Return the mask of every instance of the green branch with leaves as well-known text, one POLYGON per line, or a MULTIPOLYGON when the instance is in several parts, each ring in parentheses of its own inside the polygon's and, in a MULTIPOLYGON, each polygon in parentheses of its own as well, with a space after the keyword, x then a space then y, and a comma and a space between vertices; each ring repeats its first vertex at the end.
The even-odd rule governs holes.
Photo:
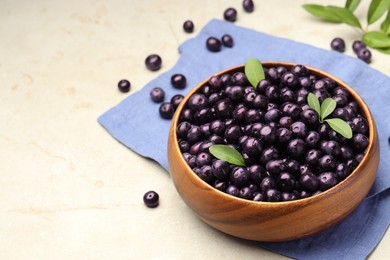
POLYGON ((390 0, 372 0, 367 11, 367 25, 364 29, 361 22, 354 14, 354 12, 362 0, 347 0, 343 7, 330 5, 305 4, 303 7, 309 13, 323 20, 336 23, 343 23, 359 29, 362 34, 362 40, 366 45, 383 53, 390 54, 390 0), (369 30, 369 27, 385 15, 386 13, 386 18, 380 23, 380 31, 372 30, 374 31, 369 30))

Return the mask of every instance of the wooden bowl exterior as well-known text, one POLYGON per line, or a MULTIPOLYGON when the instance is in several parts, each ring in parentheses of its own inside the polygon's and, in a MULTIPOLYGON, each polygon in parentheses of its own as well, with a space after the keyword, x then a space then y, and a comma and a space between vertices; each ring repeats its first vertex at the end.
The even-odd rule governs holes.
MULTIPOLYGON (((332 226, 339 222, 355 209, 362 201, 369 191, 375 179, 379 161, 380 150, 376 127, 371 113, 362 99, 352 88, 333 76, 319 70, 307 66, 310 71, 318 76, 332 78, 338 85, 346 87, 358 104, 367 120, 370 130, 369 134, 370 142, 365 155, 358 167, 344 180, 330 189, 312 197, 288 202, 256 202, 231 196, 214 188, 199 178, 186 163, 179 149, 176 131, 181 111, 191 95, 198 91, 200 87, 207 83, 208 79, 202 82, 185 97, 175 114, 170 128, 168 144, 168 159, 171 175, 178 193, 189 207, 205 222, 218 230, 236 237, 259 241, 284 241, 302 238, 312 235, 332 226)), ((294 63, 279 63, 263 63, 263 67, 273 67, 282 65, 290 68, 294 63)), ((232 73, 238 71, 243 71, 243 66, 238 66, 216 74, 232 73)))

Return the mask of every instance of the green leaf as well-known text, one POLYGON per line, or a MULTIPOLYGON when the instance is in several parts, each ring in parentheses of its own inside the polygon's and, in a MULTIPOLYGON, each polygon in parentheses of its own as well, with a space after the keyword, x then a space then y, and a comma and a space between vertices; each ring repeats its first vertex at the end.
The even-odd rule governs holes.
POLYGON ((257 88, 257 86, 260 80, 265 79, 265 75, 263 67, 260 61, 254 58, 249 58, 246 62, 244 70, 245 70, 245 74, 248 80, 252 85, 255 88, 257 88))
POLYGON ((309 107, 317 112, 319 117, 320 117, 321 113, 321 109, 319 100, 318 99, 313 93, 309 93, 307 97, 307 100, 309 107))
POLYGON ((390 37, 385 34, 385 33, 378 31, 369 31, 371 32, 367 32, 363 35, 362 39, 367 46, 374 48, 385 48, 390 47, 390 37))
POLYGON ((335 6, 333 6, 329 5, 331 6, 326 6, 326 9, 330 11, 336 16, 339 18, 340 22, 359 28, 363 28, 362 27, 358 19, 352 12, 352 11, 346 8, 335 6))
POLYGON ((336 101, 333 99, 331 98, 327 98, 322 102, 321 107, 321 112, 320 117, 322 121, 329 115, 333 112, 337 105, 336 101))
POLYGON ((388 9, 390 5, 390 0, 372 0, 370 4, 367 16, 367 20, 368 24, 369 25, 373 23, 379 19, 388 9))
POLYGON ((334 131, 335 129, 335 131, 343 136, 348 139, 352 138, 353 133, 351 128, 350 125, 343 120, 338 118, 330 118, 332 119, 327 119, 325 120, 334 131))
POLYGON ((378 51, 383 53, 386 54, 390 54, 390 47, 388 48, 376 48, 377 51, 378 49, 378 51))
POLYGON ((359 4, 360 4, 361 0, 347 0, 345 6, 348 9, 352 12, 355 11, 359 4))
POLYGON ((306 4, 302 6, 306 11, 315 16, 324 20, 338 23, 341 22, 340 18, 336 15, 330 10, 328 10, 325 6, 313 4, 306 4))
POLYGON ((390 35, 390 6, 387 13, 387 15, 384 21, 382 22, 380 27, 382 32, 388 35, 390 35))
POLYGON ((245 166, 245 162, 243 157, 242 156, 238 151, 231 147, 227 145, 220 144, 216 144, 209 147, 209 149, 210 153, 215 157, 219 159, 238 166, 245 166))

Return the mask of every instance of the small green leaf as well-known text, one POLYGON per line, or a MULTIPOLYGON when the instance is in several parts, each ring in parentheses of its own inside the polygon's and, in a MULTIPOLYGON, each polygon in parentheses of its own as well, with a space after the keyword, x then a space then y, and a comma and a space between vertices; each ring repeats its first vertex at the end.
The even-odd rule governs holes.
POLYGON ((341 22, 341 19, 330 10, 328 10, 325 6, 313 4, 306 4, 302 6, 306 11, 315 16, 324 20, 338 23, 341 22))
POLYGON ((307 100, 309 107, 317 112, 319 117, 320 117, 321 113, 321 109, 319 100, 318 99, 313 93, 309 93, 307 97, 307 100))
POLYGON ((322 102, 321 107, 321 112, 320 117, 322 121, 329 115, 333 112, 337 105, 336 101, 333 99, 331 98, 327 98, 322 102))
POLYGON ((350 125, 343 120, 338 118, 330 118, 332 119, 327 119, 325 120, 333 130, 340 134, 346 138, 351 139, 353 134, 350 125))
POLYGON ((326 9, 333 13, 333 14, 339 18, 340 22, 359 28, 363 28, 362 27, 358 19, 352 12, 352 11, 346 8, 335 6, 334 6, 328 5, 330 6, 326 6, 326 9))
POLYGON ((382 32, 388 35, 390 35, 390 6, 387 12, 387 15, 384 21, 382 22, 380 27, 382 32))
POLYGON ((249 58, 246 62, 244 70, 245 70, 245 74, 248 80, 254 88, 257 88, 257 86, 260 80, 265 79, 265 76, 263 67, 260 61, 254 58, 249 58))
POLYGON ((372 0, 370 4, 367 16, 367 20, 368 24, 369 25, 373 23, 379 19, 388 9, 390 5, 390 0, 372 0))
POLYGON ((352 12, 355 11, 359 4, 360 4, 361 0, 347 0, 345 6, 348 9, 352 12))
POLYGON ((390 36, 388 36, 384 33, 379 31, 369 31, 371 32, 367 32, 363 35, 362 39, 367 46, 374 48, 385 48, 390 47, 390 36))
POLYGON ((209 147, 209 149, 210 153, 215 157, 219 159, 227 162, 234 165, 241 166, 245 166, 245 162, 244 159, 240 153, 236 150, 230 146, 221 144, 216 144, 209 147))

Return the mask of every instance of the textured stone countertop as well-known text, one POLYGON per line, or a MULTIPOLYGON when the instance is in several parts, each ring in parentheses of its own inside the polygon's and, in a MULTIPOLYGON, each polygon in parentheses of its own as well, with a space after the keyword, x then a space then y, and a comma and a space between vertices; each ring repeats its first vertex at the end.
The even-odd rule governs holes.
MULTIPOLYGON (((192 37, 212 18, 220 18, 227 7, 236 7, 239 13, 236 24, 274 35, 292 39, 326 49, 333 37, 342 36, 348 44, 346 55, 353 55, 350 44, 359 37, 358 31, 342 24, 327 24, 312 17, 300 7, 305 3, 324 3, 318 0, 298 0, 255 1, 256 11, 250 14, 243 12, 240 1, 205 0, 189 1, 159 0, 131 1, 105 0, 68 1, 28 0, 14 1, 4 0, 0 5, 0 97, 1 101, 0 142, 0 259, 235 259, 240 258, 283 259, 284 257, 262 249, 253 243, 232 238, 210 228, 193 215, 178 195, 168 174, 154 162, 141 157, 116 141, 97 122, 98 116, 174 65, 179 57, 178 45, 192 37), (150 53, 157 53, 164 59, 161 71, 151 72, 144 67, 144 60, 150 53), (152 189, 160 193, 160 206, 154 210, 145 207, 142 200, 143 194, 152 189), (122 78, 128 78, 132 84, 131 92, 124 94, 118 91, 116 84, 122 78), (188 19, 194 20, 196 28, 193 34, 183 32, 182 23, 188 19)), ((388 231, 369 259, 390 259, 390 235, 388 231)), ((389 56, 373 51, 373 61, 371 66, 390 76, 389 56)), ((363 19, 369 1, 364 1, 356 13, 363 19)), ((340 4, 344 1, 330 0, 326 3, 340 4)))

